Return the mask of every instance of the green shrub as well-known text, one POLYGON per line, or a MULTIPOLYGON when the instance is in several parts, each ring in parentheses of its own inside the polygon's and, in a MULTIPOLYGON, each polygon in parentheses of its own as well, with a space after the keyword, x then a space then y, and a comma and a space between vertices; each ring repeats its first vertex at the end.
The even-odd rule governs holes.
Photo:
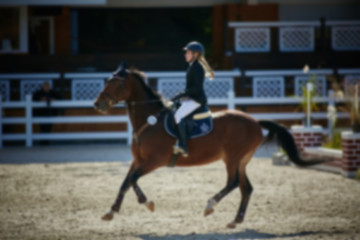
POLYGON ((342 149, 341 132, 338 132, 333 135, 332 139, 327 139, 327 140, 323 145, 323 147, 335 149, 339 149, 340 150, 342 149))

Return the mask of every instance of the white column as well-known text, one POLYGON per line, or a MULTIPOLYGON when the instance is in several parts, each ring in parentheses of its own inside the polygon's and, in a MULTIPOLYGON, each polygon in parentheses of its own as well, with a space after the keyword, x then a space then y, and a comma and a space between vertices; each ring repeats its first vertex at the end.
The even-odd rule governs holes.
POLYGON ((311 99, 310 95, 312 90, 313 90, 313 84, 308 82, 306 85, 307 91, 307 119, 306 124, 307 126, 305 127, 311 127, 310 121, 311 113, 311 99))
POLYGON ((229 91, 228 94, 228 109, 230 110, 234 110, 235 108, 235 93, 233 91, 229 91))
POLYGON ((31 147, 32 145, 32 95, 30 94, 28 95, 26 95, 25 102, 26 100, 25 110, 26 128, 26 147, 31 147))
MULTIPOLYGON (((329 90, 328 93, 328 105, 327 110, 328 128, 328 133, 329 139, 331 139, 332 141, 333 135, 332 128, 334 123, 333 120, 333 115, 330 115, 334 112, 330 112, 332 111, 331 107, 334 107, 334 111, 336 109, 335 102, 335 95, 334 90, 329 90)), ((336 112, 334 113, 335 114, 336 114, 336 112)))

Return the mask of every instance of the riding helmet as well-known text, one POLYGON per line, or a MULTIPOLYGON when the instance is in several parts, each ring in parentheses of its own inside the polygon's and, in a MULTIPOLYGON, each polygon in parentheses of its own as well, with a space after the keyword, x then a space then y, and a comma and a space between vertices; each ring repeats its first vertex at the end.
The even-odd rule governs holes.
POLYGON ((191 41, 193 42, 190 42, 182 49, 186 50, 190 50, 194 52, 199 52, 200 54, 204 54, 204 48, 202 44, 196 41, 191 41))

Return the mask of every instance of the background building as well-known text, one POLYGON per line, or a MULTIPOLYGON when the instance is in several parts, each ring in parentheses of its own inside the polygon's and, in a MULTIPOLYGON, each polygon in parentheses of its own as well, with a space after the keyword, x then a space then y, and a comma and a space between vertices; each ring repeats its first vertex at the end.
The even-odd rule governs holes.
MULTIPOLYGON (((207 93, 213 110, 237 108, 247 112, 255 118, 279 121, 289 126, 303 122, 305 111, 301 106, 304 85, 316 74, 316 94, 319 110, 314 115, 314 123, 324 126, 330 126, 326 111, 330 101, 328 95, 335 80, 346 94, 346 84, 360 82, 360 1, 351 0, 158 0, 0 0, 0 94, 4 104, 0 108, 0 142, 25 141, 28 146, 41 139, 61 140, 96 139, 125 139, 131 141, 131 128, 125 116, 120 124, 118 119, 107 116, 97 118, 99 114, 93 110, 93 101, 105 85, 110 72, 114 70, 122 60, 127 60, 128 64, 146 72, 148 77, 147 81, 150 86, 167 97, 182 89, 187 65, 184 60, 182 48, 188 41, 199 40, 205 45, 207 58, 217 74, 213 82, 209 84, 207 93), (31 116, 32 109, 31 100, 25 101, 27 96, 40 88, 44 81, 48 81, 63 101, 58 101, 59 115, 57 119, 45 120, 31 116), (38 125, 47 121, 54 123, 52 134, 39 133, 38 125), (304 73, 302 69, 306 63, 310 66, 310 73, 304 73)), ((339 126, 346 127, 350 125, 348 115, 339 112, 339 126)), ((118 106, 109 115, 126 115, 126 108, 118 106)))
POLYGON ((272 42, 271 51, 264 53, 236 53, 234 41, 234 28, 228 28, 228 22, 271 21, 318 21, 322 18, 325 25, 327 21, 360 20, 360 6, 357 1, 345 0, 237 0, 186 0, 180 1, 168 0, 164 1, 156 0, 61 0, 57 1, 45 0, 0 0, 0 72, 104 71, 114 69, 121 59, 126 59, 132 64, 143 70, 179 70, 185 68, 181 47, 189 41, 196 39, 204 43, 207 50, 207 56, 215 69, 250 68, 291 68, 300 66, 310 58, 314 64, 326 67, 341 67, 354 66, 353 58, 360 56, 353 52, 333 52, 331 48, 331 33, 329 29, 317 29, 315 35, 315 49, 311 52, 282 53, 276 46, 277 30, 272 28, 272 42))

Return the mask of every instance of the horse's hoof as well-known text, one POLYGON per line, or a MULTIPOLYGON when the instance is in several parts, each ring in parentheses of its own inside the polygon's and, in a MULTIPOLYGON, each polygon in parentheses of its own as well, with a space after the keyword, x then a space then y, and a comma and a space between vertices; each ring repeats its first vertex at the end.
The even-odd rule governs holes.
POLYGON ((214 211, 214 209, 212 208, 206 208, 204 212, 204 215, 205 217, 213 213, 214 211))
POLYGON ((240 224, 241 223, 244 221, 244 218, 239 218, 241 219, 236 219, 236 223, 240 224))
POLYGON ((114 214, 112 213, 106 213, 102 218, 102 220, 107 221, 109 221, 113 219, 114 214))
POLYGON ((236 223, 234 222, 230 222, 232 223, 227 224, 227 228, 232 229, 234 229, 236 227, 236 223))
POLYGON ((146 202, 145 204, 148 209, 152 212, 154 212, 155 208, 154 202, 150 201, 151 202, 146 202))

